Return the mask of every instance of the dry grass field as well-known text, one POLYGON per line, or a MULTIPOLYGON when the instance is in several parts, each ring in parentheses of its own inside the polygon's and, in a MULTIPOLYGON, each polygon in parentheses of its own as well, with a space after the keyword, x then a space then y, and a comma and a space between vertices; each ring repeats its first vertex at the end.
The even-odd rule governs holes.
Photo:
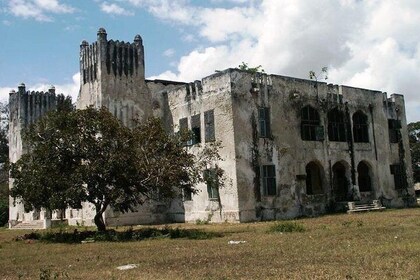
POLYGON ((329 215, 317 218, 296 220, 307 230, 303 232, 277 233, 267 231, 275 222, 267 222, 243 224, 189 225, 178 224, 171 227, 198 228, 208 231, 222 232, 224 236, 205 240, 171 239, 158 238, 135 242, 100 242, 84 244, 54 244, 37 241, 13 241, 14 237, 28 232, 0 229, 0 279, 243 279, 420 279, 420 208, 413 209, 391 210, 376 213, 329 215), (137 268, 121 271, 116 267, 128 264, 136 264, 137 268), (247 242, 239 244, 229 244, 230 240, 247 242))

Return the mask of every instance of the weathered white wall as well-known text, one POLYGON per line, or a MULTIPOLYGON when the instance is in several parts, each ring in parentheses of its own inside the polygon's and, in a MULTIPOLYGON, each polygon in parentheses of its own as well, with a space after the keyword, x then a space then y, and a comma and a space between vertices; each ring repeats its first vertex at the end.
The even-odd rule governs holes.
POLYGON ((214 222, 231 221, 239 221, 238 200, 238 196, 236 186, 236 159, 234 143, 234 134, 232 114, 232 104, 230 91, 230 79, 229 75, 221 74, 215 74, 205 78, 200 82, 197 81, 193 84, 188 84, 168 92, 168 101, 171 117, 175 126, 175 130, 178 130, 179 119, 188 117, 189 128, 191 128, 191 116, 200 114, 202 143, 191 146, 186 149, 195 154, 205 145, 205 133, 204 112, 210 110, 214 110, 215 136, 216 141, 220 141, 223 145, 219 151, 223 161, 217 162, 218 166, 224 170, 226 180, 224 186, 219 189, 220 200, 211 200, 208 196, 206 184, 197 185, 198 193, 194 195, 191 201, 174 200, 169 211, 169 215, 176 221, 180 221, 193 222, 197 220, 214 222), (187 87, 190 87, 188 95, 187 91, 187 87))
MULTIPOLYGON (((318 95, 314 82, 300 79, 271 75, 258 79, 252 74, 231 69, 234 116, 235 142, 237 158, 237 168, 239 203, 241 221, 260 219, 289 218, 305 215, 316 215, 326 212, 330 200, 334 201, 334 196, 331 191, 331 167, 337 162, 342 162, 347 168, 347 176, 351 180, 351 160, 348 142, 329 142, 328 137, 328 129, 327 112, 336 106, 344 111, 347 105, 351 117, 357 110, 361 110, 368 116, 370 143, 354 143, 354 168, 357 169, 357 164, 364 159, 371 166, 373 191, 369 193, 362 193, 363 198, 369 200, 383 196, 390 198, 389 206, 402 206, 403 202, 394 187, 393 175, 391 175, 389 165, 398 162, 398 144, 390 144, 388 139, 388 112, 383 93, 355 88, 329 85, 322 83, 318 83, 318 95), (318 110, 324 130, 325 141, 302 141, 300 133, 300 109, 308 104, 318 110), (305 179, 298 179, 295 175, 306 175, 305 166, 311 161, 315 161, 322 165, 323 173, 323 194, 307 195, 305 179), (262 192, 262 182, 257 173, 264 164, 275 164, 276 170, 277 196, 261 196, 260 202, 258 197, 262 192), (258 107, 269 107, 271 124, 272 138, 259 138, 258 107), (373 132, 369 108, 370 103, 373 107, 373 116, 376 130, 373 132), (378 160, 374 151, 373 134, 375 132, 378 160), (343 101, 340 103, 338 98, 341 93, 343 101), (338 95, 333 98, 333 93, 338 95)), ((409 163, 407 136, 402 97, 398 96, 396 102, 403 125, 402 133, 404 141, 406 163, 409 163)), ((411 174, 407 168, 407 175, 410 179, 411 174)), ((355 183, 357 186, 357 171, 355 183)))
MULTIPOLYGON (((57 100, 55 93, 55 88, 53 87, 47 92, 27 92, 24 84, 20 84, 17 92, 14 91, 10 92, 9 99, 9 159, 11 163, 17 162, 28 150, 27 145, 22 141, 23 130, 30 126, 29 125, 34 123, 46 113, 50 110, 55 109, 57 100)), ((32 211, 27 214, 24 210, 23 204, 17 199, 16 200, 9 196, 9 218, 11 225, 19 221, 30 221, 39 219, 40 215, 39 211, 32 211)), ((13 189, 13 179, 9 178, 9 189, 13 189)))

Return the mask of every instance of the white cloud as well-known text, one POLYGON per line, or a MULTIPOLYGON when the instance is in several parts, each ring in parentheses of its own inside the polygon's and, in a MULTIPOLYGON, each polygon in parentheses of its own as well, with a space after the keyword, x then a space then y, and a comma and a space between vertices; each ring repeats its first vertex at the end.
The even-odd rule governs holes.
MULTIPOLYGON (((307 78, 309 70, 317 70, 325 66, 330 67, 329 82, 359 87, 363 87, 404 94, 407 107, 407 116, 409 121, 420 120, 420 95, 416 93, 420 87, 420 42, 420 34, 417 29, 420 24, 420 2, 413 0, 404 1, 384 0, 361 1, 355 0, 341 0, 311 1, 263 0, 259 2, 250 1, 232 8, 207 8, 193 5, 185 1, 175 1, 178 7, 188 12, 189 17, 175 16, 165 13, 166 9, 161 9, 162 13, 158 14, 152 8, 154 1, 128 0, 133 4, 144 7, 157 17, 182 25, 194 25, 198 31, 190 35, 190 38, 198 37, 211 42, 204 47, 193 50, 179 59, 176 71, 165 71, 155 77, 183 81, 192 81, 228 67, 235 67, 243 61, 247 62, 251 66, 262 65, 266 72, 307 78)), ((162 5, 166 5, 168 1, 157 1, 162 5)))
POLYGON ((43 10, 48 11, 54 13, 71 13, 75 10, 72 7, 64 4, 60 4, 58 0, 34 0, 33 3, 43 10))
POLYGON ((58 14, 71 13, 75 11, 75 9, 69 5, 63 4, 58 0, 8 0, 8 11, 15 16, 20 17, 27 19, 31 18, 38 21, 54 21, 50 14, 58 14))
POLYGON ((171 48, 166 50, 163 52, 163 55, 167 57, 171 57, 175 54, 175 50, 171 48))
POLYGON ((0 102, 7 102, 9 97, 9 93, 13 90, 17 90, 17 88, 15 89, 11 87, 0 87, 0 102))
POLYGON ((104 2, 100 5, 102 11, 108 14, 115 15, 125 15, 130 16, 134 15, 134 13, 129 11, 118 5, 114 3, 110 3, 104 2))
MULTIPOLYGON (((54 85, 57 95, 62 93, 67 96, 67 95, 72 97, 73 102, 76 102, 78 94, 80 87, 80 73, 75 73, 72 77, 72 81, 68 83, 54 85)), ((46 92, 51 86, 51 84, 43 83, 37 83, 32 85, 30 84, 26 84, 26 90, 33 91, 42 91, 46 92)), ((13 90, 17 91, 17 85, 12 87, 0 87, 0 102, 8 101, 10 91, 13 90)))
POLYGON ((183 24, 195 24, 193 20, 197 14, 195 12, 196 8, 188 4, 188 1, 184 0, 121 0, 118 2, 126 2, 136 7, 144 8, 146 9, 155 16, 161 19, 183 24))

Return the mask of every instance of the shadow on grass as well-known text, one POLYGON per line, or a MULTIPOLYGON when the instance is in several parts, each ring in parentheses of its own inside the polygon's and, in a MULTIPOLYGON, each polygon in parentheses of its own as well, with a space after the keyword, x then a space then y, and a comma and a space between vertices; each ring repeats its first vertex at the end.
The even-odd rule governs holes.
POLYGON ((207 232, 203 230, 195 229, 183 229, 177 228, 166 227, 162 228, 146 228, 133 230, 132 228, 125 231, 108 230, 103 232, 93 231, 78 231, 77 229, 71 232, 61 230, 57 232, 52 231, 48 231, 44 233, 36 232, 32 232, 15 238, 16 241, 25 240, 37 240, 49 243, 88 243, 97 241, 114 242, 138 241, 148 239, 161 238, 178 239, 180 238, 197 240, 210 239, 216 237, 222 237, 222 233, 211 232, 207 232))

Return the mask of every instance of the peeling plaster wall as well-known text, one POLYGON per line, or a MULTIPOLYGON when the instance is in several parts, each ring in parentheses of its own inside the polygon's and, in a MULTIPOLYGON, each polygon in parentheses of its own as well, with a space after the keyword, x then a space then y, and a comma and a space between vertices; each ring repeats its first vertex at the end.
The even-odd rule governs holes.
MULTIPOLYGON (((9 99, 10 112, 9 115, 9 159, 11 163, 14 163, 20 159, 22 155, 28 152, 28 148, 22 139, 23 131, 49 111, 55 109, 58 103, 61 99, 57 98, 54 86, 47 92, 35 92, 26 91, 25 84, 20 84, 17 92, 14 91, 10 92, 9 99)), ((17 200, 16 201, 11 197, 9 197, 9 220, 13 223, 16 221, 30 221, 39 219, 40 212, 36 211, 25 212, 23 204, 17 200)), ((10 177, 9 184, 9 189, 13 188, 13 179, 10 177)))
MULTIPOLYGON (((385 93, 342 86, 332 85, 305 80, 273 75, 258 75, 236 70, 230 70, 232 81, 232 91, 237 169, 240 221, 293 218, 304 215, 311 216, 325 213, 334 201, 331 168, 336 162, 342 162, 346 167, 346 175, 351 183, 348 188, 349 193, 353 191, 364 200, 380 199, 389 206, 398 207, 403 206, 402 194, 395 190, 393 177, 390 173, 390 164, 397 163, 399 159, 398 144, 389 144, 388 129, 388 118, 395 117, 390 115, 390 105, 396 108, 402 122, 403 145, 406 149, 403 153, 407 168, 406 175, 410 183, 408 143, 403 98, 399 95, 388 100, 385 93), (328 140, 328 127, 327 112, 336 107, 343 111, 348 110, 350 118, 357 111, 361 109, 368 117, 370 143, 333 142, 328 140), (309 104, 318 110, 324 130, 325 141, 301 141, 301 108, 309 104), (322 166, 322 175, 323 194, 306 195, 305 167, 310 161, 315 161, 322 166), (262 179, 259 174, 261 165, 274 164, 276 169, 277 196, 262 196, 262 179), (357 194, 357 164, 363 159, 371 168, 373 190, 368 193, 357 194), (266 138, 259 138, 258 107, 269 107, 272 137, 266 138), (353 164, 351 156, 351 144, 354 150, 353 164), (375 132, 376 146, 372 141, 375 132), (372 106, 372 117, 368 108, 372 106), (355 179, 352 183, 352 172, 355 179), (393 105, 388 103, 394 100, 393 105)), ((408 194, 412 195, 410 187, 408 194)))
POLYGON ((201 136, 202 142, 187 148, 193 153, 197 153, 205 144, 204 126, 204 112, 210 110, 214 110, 215 136, 216 141, 222 141, 222 147, 219 152, 224 160, 217 163, 225 172, 226 181, 224 187, 219 189, 220 196, 220 200, 210 200, 207 193, 207 186, 204 184, 197 185, 198 193, 193 196, 193 200, 189 201, 184 201, 177 199, 173 201, 169 213, 173 220, 191 222, 198 220, 214 222, 220 222, 227 221, 232 222, 239 221, 237 184, 236 177, 236 168, 233 124, 230 75, 224 73, 220 73, 204 78, 201 82, 199 81, 181 86, 167 93, 170 112, 176 131, 179 130, 178 124, 180 118, 188 118, 189 128, 191 128, 191 116, 200 114, 201 136))

